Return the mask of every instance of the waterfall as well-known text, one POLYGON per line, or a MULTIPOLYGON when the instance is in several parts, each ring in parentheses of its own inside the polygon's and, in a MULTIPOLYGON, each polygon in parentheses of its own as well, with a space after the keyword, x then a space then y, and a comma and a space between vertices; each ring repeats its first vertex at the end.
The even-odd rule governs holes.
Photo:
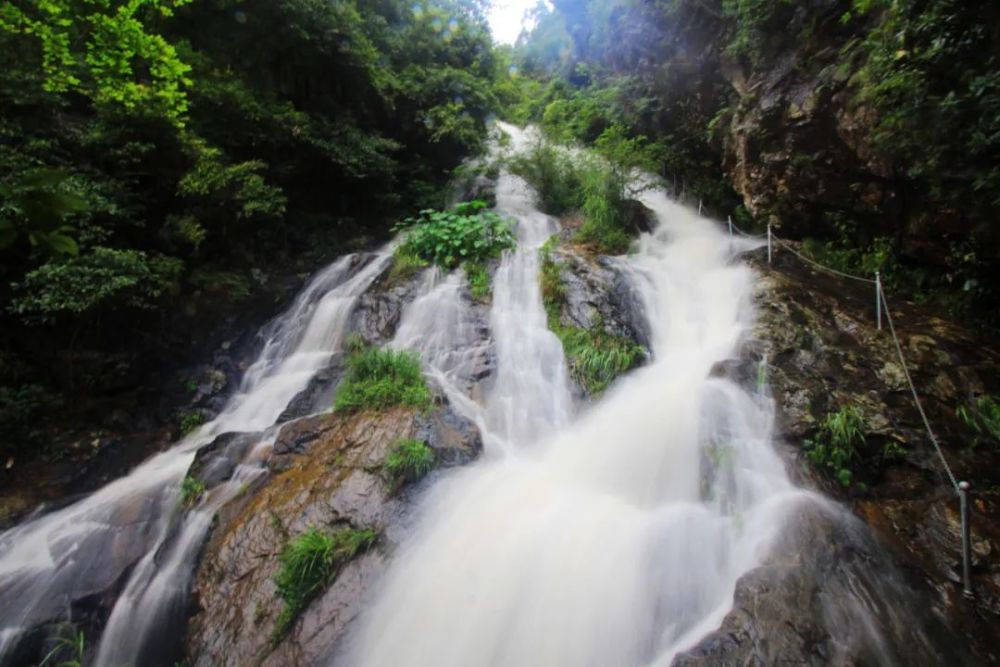
MULTIPOLYGON (((101 667, 119 667, 125 664, 145 664, 151 638, 185 606, 194 563, 214 513, 255 470, 240 470, 234 480, 214 492, 202 507, 181 515, 179 488, 197 450, 218 434, 235 431, 252 432, 270 428, 289 402, 330 359, 347 335, 348 318, 356 301, 386 267, 392 252, 391 245, 370 257, 346 255, 314 277, 288 310, 261 331, 266 343, 254 364, 247 370, 240 387, 219 416, 166 451, 149 459, 130 473, 84 499, 1 534, 0 543, 0 663, 14 646, 20 633, 34 622, 60 617, 70 602, 111 587, 119 577, 127 577, 104 630, 95 664, 101 667)), ((261 445, 269 442, 265 433, 261 445)))
MULTIPOLYGON (((439 482, 425 497, 415 530, 400 546, 373 602, 362 618, 341 662, 353 666, 616 665, 667 664, 672 656, 717 626, 731 605, 737 578, 762 561, 782 524, 783 513, 805 495, 793 487, 771 445, 772 404, 711 373, 715 363, 734 357, 751 320, 751 270, 731 261, 730 241, 711 223, 650 188, 641 198, 657 215, 656 231, 642 237, 637 254, 619 260, 640 292, 652 335, 652 362, 622 380, 601 400, 574 421, 559 341, 547 331, 538 285, 538 247, 555 229, 552 220, 534 208, 524 182, 505 173, 498 187, 498 210, 517 219, 519 248, 506 256, 495 278, 491 322, 498 350, 497 384, 484 403, 486 434, 504 445, 506 456, 487 458, 439 482)), ((507 126, 516 150, 528 140, 520 131, 507 126)))

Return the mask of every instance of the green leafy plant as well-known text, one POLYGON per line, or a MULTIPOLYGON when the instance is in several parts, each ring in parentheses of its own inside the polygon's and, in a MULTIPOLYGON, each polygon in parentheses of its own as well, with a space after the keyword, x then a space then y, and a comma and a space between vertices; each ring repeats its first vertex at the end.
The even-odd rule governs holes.
POLYGON ((373 545, 377 537, 373 530, 345 528, 330 532, 310 528, 286 544, 280 556, 280 568, 275 577, 278 593, 284 601, 285 605, 276 622, 272 637, 272 642, 279 640, 314 596, 332 581, 346 563, 373 545))
POLYGON ((514 246, 514 236, 507 221, 494 212, 484 210, 487 205, 481 199, 456 205, 451 211, 422 210, 417 218, 407 218, 398 228, 405 232, 404 252, 449 269, 454 268, 463 262, 480 262, 499 255, 501 251, 514 246))
POLYGON ((204 482, 197 478, 189 475, 185 477, 181 485, 180 502, 185 507, 191 507, 197 503, 205 493, 206 489, 204 482))
POLYGON ((995 444, 1000 442, 1000 402, 990 394, 978 396, 970 405, 961 405, 956 410, 956 416, 975 434, 972 443, 974 447, 984 441, 990 441, 995 444))
POLYGON ((829 469, 840 484, 848 488, 853 482, 853 474, 849 466, 866 442, 865 433, 866 427, 862 413, 857 407, 849 405, 828 414, 821 423, 819 431, 814 439, 804 441, 805 455, 810 462, 829 469))
POLYGON ((85 651, 85 638, 84 633, 80 631, 70 638, 62 637, 58 639, 52 649, 46 655, 38 667, 82 667, 85 651), (68 654, 69 658, 56 662, 58 656, 68 654))
POLYGON ((414 352, 383 349, 371 347, 352 354, 348 360, 348 370, 344 381, 338 391, 334 405, 336 410, 345 412, 366 409, 383 409, 395 406, 409 406, 424 410, 429 409, 431 402, 430 392, 422 375, 419 359, 414 352))
POLYGON ((386 459, 385 470, 393 486, 408 482, 413 482, 422 478, 432 469, 434 462, 434 451, 422 441, 414 439, 402 439, 395 444, 386 459))

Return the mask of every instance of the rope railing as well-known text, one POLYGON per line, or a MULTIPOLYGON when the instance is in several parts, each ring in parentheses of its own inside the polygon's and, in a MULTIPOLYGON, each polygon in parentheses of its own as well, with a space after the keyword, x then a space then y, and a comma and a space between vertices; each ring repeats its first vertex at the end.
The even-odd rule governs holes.
POLYGON ((760 240, 766 239, 768 264, 772 264, 772 257, 775 247, 780 247, 815 268, 831 275, 875 286, 876 324, 878 330, 882 330, 882 313, 884 309, 889 329, 904 376, 928 437, 947 476, 948 480, 958 496, 960 501, 963 579, 963 592, 966 597, 972 597, 971 574, 971 545, 968 496, 971 485, 965 481, 958 481, 945 456, 924 409, 904 356, 902 345, 898 337, 882 284, 880 273, 876 271, 874 279, 851 274, 826 266, 799 252, 789 243, 774 234, 769 223, 766 235, 757 235, 749 234, 737 227, 729 215, 727 220, 730 236, 736 233, 746 238, 760 240))

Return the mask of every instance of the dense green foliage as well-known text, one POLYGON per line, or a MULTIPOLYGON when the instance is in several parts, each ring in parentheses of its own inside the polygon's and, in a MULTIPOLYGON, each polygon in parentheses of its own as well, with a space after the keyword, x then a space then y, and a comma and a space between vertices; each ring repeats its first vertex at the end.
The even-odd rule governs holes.
POLYGON ((404 255, 419 258, 447 269, 454 268, 463 262, 480 263, 490 258, 498 256, 502 250, 513 247, 514 239, 510 226, 498 213, 484 210, 487 204, 479 199, 458 204, 451 211, 423 210, 416 218, 407 218, 399 227, 404 230, 405 236, 401 251, 404 255))
MULTIPOLYGON (((43 391, 52 403, 68 393, 95 395, 130 384, 191 352, 170 331, 190 327, 205 328, 251 299, 273 303, 273 277, 313 270, 322 260, 388 231, 390 221, 422 207, 443 205, 445 180, 464 157, 481 149, 488 117, 498 108, 500 91, 509 89, 506 59, 495 52, 479 4, 462 0, 333 0, 220 0, 214 3, 185 0, 13 0, 0 6, 0 174, 0 349, 9 362, 0 371, 0 397, 43 391)), ((25 444, 35 437, 6 417, 25 422, 13 399, 0 405, 0 454, 31 455, 25 444)), ((64 417, 88 403, 76 400, 64 417)))
POLYGON ((603 392, 617 377, 645 361, 645 350, 633 341, 606 331, 603 323, 599 322, 591 329, 562 325, 560 315, 561 308, 565 300, 565 289, 561 277, 562 265, 552 258, 551 246, 548 242, 541 250, 540 285, 550 330, 558 336, 562 344, 572 377, 584 390, 593 395, 603 392))
POLYGON ((866 443, 864 418, 858 408, 849 405, 827 415, 823 421, 815 438, 804 442, 806 458, 814 464, 828 469, 842 486, 849 487, 852 483, 854 476, 850 468, 851 463, 858 455, 859 451, 866 443))
POLYGON ((275 624, 272 640, 277 641, 284 634, 311 599, 336 577, 342 567, 357 555, 371 547, 375 543, 376 533, 370 529, 358 529, 342 528, 331 533, 312 528, 287 543, 280 556, 280 568, 275 577, 278 593, 286 603, 275 624))
POLYGON ((391 483, 396 486, 406 482, 414 482, 422 478, 432 469, 434 462, 434 452, 422 441, 414 439, 402 439, 395 444, 386 459, 385 464, 385 471, 391 483))
POLYGON ((348 360, 348 372, 337 393, 334 404, 336 410, 345 412, 367 409, 384 409, 395 406, 409 406, 424 410, 429 408, 431 400, 430 393, 422 374, 419 359, 415 353, 370 347, 353 353, 348 360))

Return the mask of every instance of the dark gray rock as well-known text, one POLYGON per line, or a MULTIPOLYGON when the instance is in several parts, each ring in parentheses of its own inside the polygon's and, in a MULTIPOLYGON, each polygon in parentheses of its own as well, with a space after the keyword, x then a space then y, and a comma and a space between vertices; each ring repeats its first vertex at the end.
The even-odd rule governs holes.
POLYGON ((853 516, 834 507, 807 502, 796 510, 767 563, 743 576, 737 584, 733 607, 719 628, 673 660, 673 667, 710 667, 792 665, 857 665, 976 664, 965 645, 921 599, 934 594, 918 580, 904 578, 870 536, 868 529, 853 516))
POLYGON ((649 331, 643 307, 627 273, 616 259, 604 256, 588 257, 560 247, 552 253, 553 260, 562 264, 561 276, 565 290, 565 302, 561 315, 561 321, 564 326, 592 329, 600 324, 610 333, 627 338, 649 349, 649 331))
POLYGON ((317 372, 310 380, 306 388, 294 397, 276 420, 276 424, 280 424, 309 415, 331 409, 337 389, 346 369, 346 361, 343 355, 335 354, 331 359, 329 366, 317 372))

